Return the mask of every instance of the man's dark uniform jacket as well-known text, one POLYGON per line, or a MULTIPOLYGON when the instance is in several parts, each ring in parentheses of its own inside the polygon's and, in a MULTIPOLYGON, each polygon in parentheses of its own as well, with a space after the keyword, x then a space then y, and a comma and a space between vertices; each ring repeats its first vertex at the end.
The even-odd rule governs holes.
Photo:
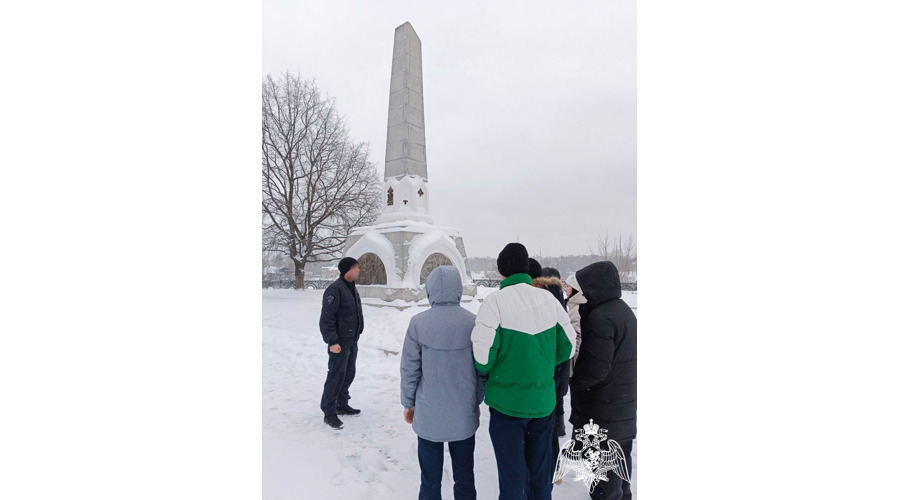
POLYGON ((356 289, 355 283, 346 281, 341 277, 329 286, 324 293, 319 326, 324 341, 329 345, 340 344, 342 348, 348 346, 355 346, 364 327, 360 297, 356 289))

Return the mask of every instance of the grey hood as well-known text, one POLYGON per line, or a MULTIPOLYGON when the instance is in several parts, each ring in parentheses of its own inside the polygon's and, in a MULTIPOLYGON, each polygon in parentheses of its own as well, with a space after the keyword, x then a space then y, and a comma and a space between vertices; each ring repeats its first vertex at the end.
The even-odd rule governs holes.
POLYGON ((439 266, 430 273, 426 280, 426 292, 431 306, 442 305, 459 305, 462 293, 462 285, 459 271, 453 266, 439 266))

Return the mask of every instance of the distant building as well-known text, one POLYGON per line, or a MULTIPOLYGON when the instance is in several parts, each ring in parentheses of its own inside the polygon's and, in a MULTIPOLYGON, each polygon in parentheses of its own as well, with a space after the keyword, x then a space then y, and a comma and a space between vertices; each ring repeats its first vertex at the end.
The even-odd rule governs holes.
POLYGON ((326 280, 334 280, 339 278, 339 271, 337 265, 332 266, 324 267, 320 271, 321 279, 326 280))
POLYGON ((286 267, 266 266, 263 270, 263 279, 270 281, 293 279, 293 270, 286 267))

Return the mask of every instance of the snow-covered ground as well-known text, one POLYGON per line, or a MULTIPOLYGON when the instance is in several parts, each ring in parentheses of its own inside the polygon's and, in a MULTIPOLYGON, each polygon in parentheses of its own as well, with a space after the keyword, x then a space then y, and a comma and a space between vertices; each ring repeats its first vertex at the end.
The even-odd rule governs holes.
MULTIPOLYGON (((426 308, 421 306, 404 309, 364 305, 365 329, 360 339, 356 378, 350 388, 351 405, 362 410, 359 416, 343 417, 343 430, 332 430, 323 423, 319 403, 327 369, 327 352, 317 327, 323 291, 262 290, 262 416, 263 498, 267 500, 286 499, 417 499, 419 480, 415 432, 403 421, 399 395, 399 355, 409 319, 426 308)), ((475 465, 476 487, 480 498, 496 498, 499 493, 495 460, 488 430, 489 414, 487 407, 482 405, 481 425, 476 434, 475 465)), ((561 485, 554 488, 553 498, 588 498, 586 487, 567 476, 561 485)), ((453 498, 449 452, 445 452, 442 497, 453 498)), ((481 303, 477 299, 462 305, 476 314, 481 303)), ((628 303, 636 309, 636 293, 623 292, 628 303)), ((634 449, 633 491, 636 485, 636 442, 634 449)), ((479 299, 494 290, 479 288, 479 299)))

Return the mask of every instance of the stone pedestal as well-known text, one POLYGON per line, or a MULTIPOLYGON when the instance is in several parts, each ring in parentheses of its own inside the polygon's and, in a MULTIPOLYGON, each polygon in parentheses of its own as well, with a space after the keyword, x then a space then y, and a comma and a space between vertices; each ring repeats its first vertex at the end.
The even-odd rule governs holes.
POLYGON ((360 228, 353 232, 348 239, 345 254, 360 261, 361 272, 358 284, 361 297, 389 300, 417 301, 425 298, 424 280, 433 268, 439 265, 452 265, 459 270, 465 295, 474 296, 477 290, 472 279, 462 238, 454 229, 406 220, 360 228))

